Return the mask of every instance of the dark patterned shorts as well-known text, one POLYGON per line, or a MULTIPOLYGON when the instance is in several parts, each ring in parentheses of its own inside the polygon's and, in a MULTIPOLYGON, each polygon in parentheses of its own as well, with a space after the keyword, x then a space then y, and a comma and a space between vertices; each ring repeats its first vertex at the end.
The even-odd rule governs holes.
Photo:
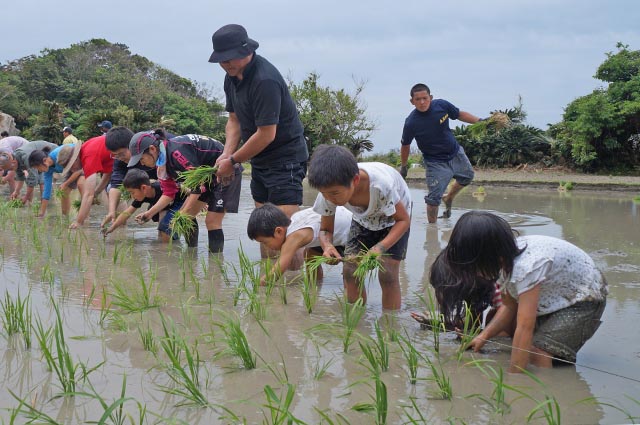
MULTIPOLYGON (((369 249, 386 237, 390 231, 391 227, 380 230, 371 230, 364 227, 352 219, 347 243, 345 247, 345 256, 357 256, 361 251, 369 249)), ((405 259, 410 230, 406 230, 408 231, 391 247, 387 250, 385 254, 396 260, 400 261, 405 259)))
POLYGON ((533 346, 545 351, 556 357, 572 362, 576 362, 576 355, 579 350, 594 334, 601 324, 601 318, 606 305, 606 300, 601 301, 585 301, 537 318, 533 339, 533 346))

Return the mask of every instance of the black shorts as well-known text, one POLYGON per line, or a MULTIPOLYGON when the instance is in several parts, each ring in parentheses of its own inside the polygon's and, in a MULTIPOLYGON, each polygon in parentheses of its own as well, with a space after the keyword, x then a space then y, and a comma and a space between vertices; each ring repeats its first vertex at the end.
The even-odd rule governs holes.
POLYGON ((202 193, 198 199, 200 201, 208 204, 208 212, 224 213, 222 212, 234 213, 238 213, 241 186, 242 180, 242 168, 237 166, 235 174, 227 181, 219 183, 215 183, 202 193))
POLYGON ((251 190, 252 196, 255 202, 263 204, 269 202, 278 205, 301 205, 303 200, 303 189, 302 182, 306 175, 307 167, 307 161, 298 163, 288 163, 266 168, 252 166, 252 171, 251 190))
MULTIPOLYGON (((390 231, 391 227, 380 230, 371 230, 364 227, 352 219, 347 243, 345 247, 345 256, 357 256, 361 251, 372 248, 376 244, 386 237, 390 231)), ((410 231, 409 228, 402 237, 391 247, 385 253, 395 260, 401 261, 405 259, 410 231)))

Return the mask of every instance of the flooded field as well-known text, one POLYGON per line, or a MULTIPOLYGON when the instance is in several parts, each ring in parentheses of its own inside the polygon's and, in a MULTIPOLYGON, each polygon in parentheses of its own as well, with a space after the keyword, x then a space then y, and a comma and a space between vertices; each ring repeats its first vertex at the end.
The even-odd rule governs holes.
MULTIPOLYGON (((412 187, 414 206, 408 256, 401 268, 402 309, 395 313, 382 312, 378 280, 368 282, 369 302, 362 310, 343 303, 341 266, 325 266, 325 277, 317 286, 288 274, 289 284, 260 289, 252 281, 260 258, 258 245, 246 237, 246 222, 253 207, 246 178, 239 213, 226 216, 224 226, 226 241, 224 256, 208 255, 203 217, 200 221, 200 247, 192 252, 180 244, 161 245, 154 225, 139 226, 134 223, 103 240, 98 229, 105 207, 94 207, 90 224, 83 231, 68 231, 55 204, 45 220, 34 219, 30 209, 0 208, 0 315, 3 325, 1 341, 0 416, 4 423, 88 423, 295 423, 358 424, 385 423, 527 423, 607 424, 640 422, 640 227, 640 205, 632 201, 633 194, 487 188, 484 196, 467 189, 457 198, 451 219, 427 226, 424 202, 425 187, 412 187), (531 368, 532 376, 508 374, 509 339, 499 339, 479 355, 461 351, 455 336, 423 330, 408 316, 411 311, 424 311, 429 292, 428 267, 445 244, 458 217, 472 208, 495 211, 523 234, 542 234, 564 238, 587 251, 606 274, 611 290, 600 329, 578 354, 577 364, 546 370, 531 368)), ((307 189, 305 205, 311 205, 316 195, 307 189)))

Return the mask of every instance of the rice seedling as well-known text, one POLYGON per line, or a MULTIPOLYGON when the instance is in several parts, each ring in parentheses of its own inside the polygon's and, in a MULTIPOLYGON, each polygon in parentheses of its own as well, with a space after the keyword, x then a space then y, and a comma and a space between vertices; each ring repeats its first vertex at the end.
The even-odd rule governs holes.
POLYGON ((187 239, 197 228, 197 224, 194 217, 188 214, 181 211, 177 211, 174 215, 170 222, 171 238, 175 237, 173 235, 183 236, 187 239))
POLYGON ((127 378, 126 380, 126 373, 123 377, 121 389, 119 397, 110 403, 94 388, 89 380, 88 385, 91 392, 77 392, 73 395, 86 397, 98 401, 103 410, 101 417, 96 421, 86 422, 89 423, 103 424, 110 423, 116 425, 133 424, 135 423, 142 424, 146 423, 146 406, 131 397, 126 397, 127 378), (132 400, 136 403, 138 411, 137 419, 134 423, 134 417, 128 412, 124 411, 124 404, 132 400))
POLYGON ((368 342, 358 342, 365 358, 369 364, 367 367, 375 377, 381 373, 388 370, 389 366, 389 349, 388 344, 383 335, 378 321, 376 321, 374 325, 376 334, 376 339, 371 339, 371 344, 368 342))
POLYGON ((280 384, 287 384, 289 381, 289 377, 285 362, 284 357, 280 351, 278 350, 280 358, 280 362, 274 365, 269 364, 271 363, 266 362, 264 358, 257 353, 256 352, 256 356, 264 363, 266 368, 273 374, 280 384))
POLYGON ((263 406, 267 408, 269 415, 267 415, 263 410, 263 415, 265 419, 265 423, 276 425, 293 424, 293 423, 302 424, 305 423, 294 416, 290 409, 295 393, 295 386, 289 383, 288 382, 279 397, 270 385, 263 387, 267 402, 263 406))
POLYGON ((140 336, 141 342, 144 350, 150 352, 155 355, 158 350, 158 343, 154 335, 152 330, 148 323, 146 328, 138 327, 138 332, 140 336))
POLYGON ((372 398, 372 403, 359 403, 353 406, 352 409, 359 412, 373 412, 375 416, 375 423, 378 425, 386 424, 388 408, 387 389, 385 384, 379 376, 374 376, 374 386, 375 394, 372 398))
POLYGON ((31 344, 32 318, 31 300, 29 295, 23 300, 18 292, 15 302, 11 297, 8 291, 6 291, 4 301, 0 300, 1 319, 4 328, 8 336, 20 333, 24 342, 26 349, 31 349, 31 344))
POLYGON ((431 291, 427 291, 427 300, 420 294, 418 295, 420 300, 425 307, 430 323, 427 327, 432 331, 433 341, 433 347, 436 353, 439 353, 440 343, 440 333, 446 331, 443 315, 439 312, 438 305, 431 291))
POLYGON ((317 277, 316 269, 310 269, 305 265, 302 277, 302 283, 301 287, 302 291, 303 302, 308 313, 311 314, 316 303, 318 298, 317 277))
POLYGON ((326 373, 335 360, 334 356, 327 361, 322 359, 319 348, 316 343, 317 360, 314 364, 314 372, 313 376, 315 380, 320 380, 326 373))
POLYGON ((59 200, 64 198, 67 196, 67 192, 59 187, 57 187, 54 191, 54 198, 59 200))
POLYGON ((112 304, 118 307, 126 313, 139 312, 160 306, 156 296, 158 290, 154 286, 155 280, 150 278, 147 284, 141 270, 138 270, 138 277, 139 291, 135 290, 129 290, 126 284, 116 281, 112 281, 114 291, 110 294, 113 299, 112 304))
POLYGON ((452 388, 449 376, 446 373, 443 369, 439 361, 437 368, 434 363, 429 357, 425 355, 420 355, 424 359, 431 370, 432 376, 426 379, 436 383, 438 389, 435 393, 435 397, 439 399, 447 400, 451 400, 452 396, 452 388))
POLYGON ((369 251, 364 251, 357 256, 351 259, 351 261, 357 262, 358 265, 352 275, 357 279, 357 282, 361 285, 378 270, 384 271, 381 259, 380 260, 381 254, 369 251))
POLYGON ((529 413, 527 416, 527 423, 538 419, 544 419, 545 422, 550 425, 561 425, 561 411, 560 406, 555 397, 544 394, 544 400, 539 402, 529 413))
POLYGON ((252 314, 258 323, 266 319, 267 312, 266 307, 266 303, 262 302, 260 294, 257 292, 246 290, 246 293, 248 297, 248 303, 247 308, 250 314, 252 314))
POLYGON ((178 178, 180 181, 181 187, 187 189, 196 189, 203 185, 208 186, 212 184, 216 178, 215 174, 218 168, 217 166, 210 166, 204 165, 199 167, 191 169, 178 173, 178 178))
POLYGON ((188 346, 185 340, 181 336, 173 324, 173 322, 170 328, 162 315, 162 321, 164 336, 161 341, 160 345, 169 360, 166 370, 169 377, 176 387, 162 386, 160 388, 162 392, 183 398, 186 401, 177 405, 185 405, 208 406, 209 402, 200 387, 200 368, 201 362, 197 344, 192 348, 188 346), (184 366, 182 356, 184 352, 184 366))
MULTIPOLYGON (((640 420, 640 414, 632 412, 624 408, 617 405, 615 401, 611 402, 603 401, 605 399, 599 399, 596 397, 590 397, 585 399, 580 400, 576 403, 587 404, 593 404, 599 406, 605 406, 613 409, 621 413, 626 416, 625 422, 632 423, 637 423, 638 420, 640 420)), ((636 405, 640 410, 640 399, 635 399, 627 395, 625 397, 636 405)))
POLYGON ((458 333, 460 340, 460 346, 457 352, 457 360, 460 362, 471 341, 480 333, 480 319, 474 315, 466 302, 464 302, 464 310, 465 314, 463 319, 462 328, 458 333))
POLYGON ((403 355, 407 363, 408 372, 409 376, 409 381, 411 385, 415 385, 417 381, 420 354, 411 340, 407 332, 405 331, 406 336, 399 336, 399 345, 403 355))
POLYGON ((121 184, 116 188, 119 190, 120 194, 120 198, 121 200, 126 202, 130 200, 131 200, 131 193, 125 188, 123 184, 121 184))
POLYGON ((72 201, 72 207, 77 211, 79 211, 82 203, 81 199, 76 199, 72 201))
POLYGON ((56 321, 52 328, 45 328, 40 318, 37 319, 34 329, 41 351, 49 369, 55 373, 65 395, 74 395, 77 382, 81 379, 86 379, 89 374, 101 366, 105 362, 102 362, 92 368, 87 368, 82 362, 76 363, 72 360, 70 351, 65 339, 63 325, 59 309, 56 303, 51 299, 55 311, 56 321), (82 371, 81 375, 77 371, 82 371))
MULTIPOLYGON (((27 423, 33 423, 53 425, 60 425, 59 421, 49 416, 40 410, 36 408, 31 403, 26 400, 19 397, 10 389, 6 390, 9 392, 11 396, 19 402, 19 406, 13 410, 22 414, 25 418, 29 420, 27 423)), ((12 416, 16 417, 16 414, 12 413, 12 416)), ((14 424, 13 420, 10 424, 14 424)))
POLYGON ((402 408, 407 420, 402 423, 409 424, 427 424, 431 423, 422 413, 423 408, 420 408, 417 404, 417 397, 409 397, 411 405, 401 405, 401 409, 402 408), (415 417, 412 415, 414 414, 418 415, 415 417))
POLYGON ((320 424, 335 425, 350 425, 351 422, 344 416, 339 413, 335 413, 336 420, 332 419, 326 411, 321 410, 316 407, 313 407, 314 411, 320 416, 321 420, 320 424))
POLYGON ((241 327, 240 321, 238 316, 234 314, 223 314, 225 321, 223 322, 219 322, 213 323, 223 331, 224 335, 224 341, 228 348, 220 354, 230 354, 239 358, 246 369, 254 369, 256 366, 256 356, 249 344, 245 334, 241 327))
POLYGON ((355 303, 349 303, 342 297, 336 296, 341 310, 343 329, 343 352, 348 354, 349 347, 353 341, 352 339, 356 328, 365 311, 364 306, 363 298, 358 298, 355 303))
POLYGON ((13 199, 9 201, 5 204, 10 208, 21 208, 25 205, 24 204, 21 199, 13 199))
POLYGON ((490 360, 480 360, 478 359, 465 364, 477 367, 489 380, 493 385, 493 390, 489 398, 482 394, 473 394, 466 397, 474 397, 479 399, 491 406, 494 412, 498 414, 503 415, 511 410, 511 405, 506 399, 507 389, 521 394, 525 394, 522 391, 510 385, 505 382, 504 370, 500 367, 496 369, 489 364, 490 360))

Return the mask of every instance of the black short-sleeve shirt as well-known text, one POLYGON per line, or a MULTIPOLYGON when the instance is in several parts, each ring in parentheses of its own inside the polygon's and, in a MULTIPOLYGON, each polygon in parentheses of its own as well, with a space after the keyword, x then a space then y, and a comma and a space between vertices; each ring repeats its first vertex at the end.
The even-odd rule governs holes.
POLYGON ((303 128, 294 102, 290 94, 286 83, 277 69, 270 62, 255 53, 253 58, 244 70, 242 80, 226 75, 224 85, 226 100, 226 111, 235 113, 240 123, 242 141, 246 142, 257 130, 258 126, 277 125, 276 134, 273 142, 251 160, 252 167, 264 167, 291 162, 305 162, 308 158, 308 152, 306 142, 303 135, 303 128))

